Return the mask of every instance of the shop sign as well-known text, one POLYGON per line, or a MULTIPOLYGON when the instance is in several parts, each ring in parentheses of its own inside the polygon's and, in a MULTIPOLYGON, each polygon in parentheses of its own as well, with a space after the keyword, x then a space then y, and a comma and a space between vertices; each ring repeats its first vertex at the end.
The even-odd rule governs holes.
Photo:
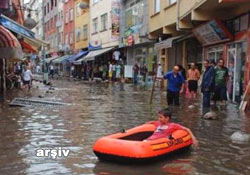
POLYGON ((120 29, 120 0, 112 0, 111 4, 112 3, 111 17, 112 25, 112 33, 111 38, 117 40, 115 39, 119 39, 120 29))
POLYGON ((172 46, 172 40, 166 39, 168 40, 165 40, 155 44, 155 49, 158 50, 167 48, 171 48, 172 46))
POLYGON ((31 31, 23 26, 20 25, 8 18, 3 15, 1 15, 0 18, 0 22, 2 25, 3 26, 14 32, 18 34, 21 34, 31 38, 35 38, 35 33, 31 31))
POLYGON ((173 47, 172 46, 174 41, 178 39, 183 37, 183 35, 179 35, 181 36, 172 37, 160 42, 155 44, 155 50, 164 49, 173 47))
POLYGON ((197 38, 202 44, 204 46, 215 44, 223 42, 232 40, 232 36, 221 22, 217 20, 213 20, 208 22, 207 23, 196 28, 193 31, 194 34, 197 38))

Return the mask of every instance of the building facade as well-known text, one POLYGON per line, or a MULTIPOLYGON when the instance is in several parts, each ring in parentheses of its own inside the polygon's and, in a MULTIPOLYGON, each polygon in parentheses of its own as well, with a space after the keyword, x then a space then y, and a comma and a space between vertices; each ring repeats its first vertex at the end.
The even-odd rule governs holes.
POLYGON ((64 51, 73 53, 75 50, 74 38, 75 34, 75 26, 74 15, 75 11, 74 4, 74 0, 64 0, 63 11, 64 17, 63 37, 64 51))
POLYGON ((190 62, 196 62, 201 69, 202 60, 206 59, 217 62, 221 58, 225 60, 226 65, 229 69, 230 79, 228 85, 228 90, 229 96, 232 101, 240 101, 246 86, 249 81, 250 75, 250 48, 249 21, 250 1, 220 0, 192 0, 188 1, 180 0, 171 0, 167 1, 163 0, 153 0, 149 2, 149 9, 150 19, 149 23, 150 33, 150 37, 160 40, 154 47, 159 59, 164 65, 164 70, 165 72, 172 69, 173 65, 180 64, 187 68, 190 62))
POLYGON ((2 14, 9 17, 11 19, 15 21, 20 24, 23 24, 24 22, 24 13, 22 8, 19 7, 23 7, 23 1, 21 0, 11 0, 13 1, 7 0, 1 0, 0 5, 0 14, 2 14))
POLYGON ((46 53, 50 55, 50 56, 57 55, 60 49, 59 47, 58 49, 58 44, 61 39, 60 31, 57 29, 59 28, 58 23, 60 23, 62 16, 62 11, 60 7, 63 6, 60 4, 64 1, 60 0, 44 0, 43 3, 43 12, 44 16, 42 19, 44 26, 45 40, 49 42, 50 44, 50 50, 46 53))
POLYGON ((120 0, 90 0, 90 39, 89 43, 93 46, 104 48, 111 47, 115 47, 119 45, 119 31, 116 30, 119 26, 119 14, 119 8, 120 0))
POLYGON ((42 0, 29 0, 31 1, 27 4, 25 4, 25 8, 27 9, 25 12, 25 18, 27 18, 30 13, 32 19, 34 19, 37 24, 36 25, 32 30, 36 35, 36 38, 41 39, 43 39, 43 22, 42 24, 43 13, 42 0), (31 10, 28 10, 29 9, 31 10))
POLYGON ((75 0, 75 38, 75 50, 78 51, 81 49, 86 49, 88 48, 89 38, 89 17, 90 19, 89 12, 89 0, 75 0))
POLYGON ((148 0, 121 0, 121 6, 120 37, 120 44, 119 42, 120 47, 124 49, 127 60, 127 65, 132 65, 136 62, 140 67, 145 64, 147 67, 149 72, 153 72, 154 64, 155 64, 154 57, 154 40, 150 40, 148 35, 149 31, 148 27, 149 23, 148 6, 148 0))

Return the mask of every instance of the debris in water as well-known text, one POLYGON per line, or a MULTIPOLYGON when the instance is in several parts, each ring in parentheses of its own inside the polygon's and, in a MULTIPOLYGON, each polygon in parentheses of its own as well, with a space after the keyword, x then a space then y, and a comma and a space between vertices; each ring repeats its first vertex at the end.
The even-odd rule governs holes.
POLYGON ((237 143, 248 142, 250 138, 249 134, 244 133, 240 131, 238 131, 236 132, 231 135, 231 139, 232 141, 237 143))
POLYGON ((202 117, 205 119, 211 120, 215 120, 218 119, 217 114, 214 112, 208 112, 202 117))

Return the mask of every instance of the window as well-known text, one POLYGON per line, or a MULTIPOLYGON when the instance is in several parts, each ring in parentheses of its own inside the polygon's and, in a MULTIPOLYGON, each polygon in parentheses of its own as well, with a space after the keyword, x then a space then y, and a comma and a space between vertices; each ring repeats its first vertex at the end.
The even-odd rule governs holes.
POLYGON ((242 15, 232 19, 224 21, 223 24, 225 24, 225 25, 229 31, 230 33, 234 34, 241 31, 247 30, 249 26, 249 13, 242 15))
POLYGON ((65 37, 65 45, 69 44, 68 43, 68 34, 66 34, 65 37))
POLYGON ((240 17, 240 31, 243 31, 248 29, 249 19, 249 14, 247 14, 240 17))
POLYGON ((65 23, 67 24, 69 21, 69 14, 70 13, 66 12, 65 17, 65 23))
POLYGON ((154 0, 154 13, 156 13, 160 12, 160 0, 154 0))
POLYGON ((93 33, 97 33, 98 31, 98 18, 94 18, 93 21, 93 33))
POLYGON ((50 29, 54 28, 53 27, 53 19, 55 18, 51 18, 50 23, 50 29))
POLYGON ((83 39, 86 40, 88 39, 88 25, 87 24, 83 26, 83 39))
POLYGON ((46 16, 46 5, 44 8, 44 16, 46 16))
POLYGON ((74 17, 74 9, 72 9, 74 8, 70 9, 70 21, 73 21, 74 17))
POLYGON ((236 18, 234 21, 234 32, 239 32, 240 30, 240 22, 239 18, 236 18))
POLYGON ((42 34, 42 28, 39 28, 38 31, 38 35, 41 36, 42 34))
POLYGON ((98 0, 93 0, 93 4, 97 3, 98 2, 100 1, 98 0))
POLYGON ((80 3, 78 3, 76 7, 76 16, 80 16, 81 15, 82 11, 80 7, 80 3))
POLYGON ((53 9, 54 5, 54 0, 51 0, 51 11, 53 9))
POLYGON ((214 62, 218 63, 218 60, 222 58, 223 58, 223 46, 219 46, 217 47, 213 47, 208 49, 207 54, 207 59, 210 61, 216 61, 214 62))
POLYGON ((169 5, 176 3, 177 0, 169 0, 169 5))
POLYGON ((76 40, 78 43, 81 39, 81 30, 82 29, 78 28, 76 30, 76 40))
POLYGON ((74 40, 74 33, 72 31, 70 34, 70 44, 73 44, 74 40))
POLYGON ((107 30, 107 13, 103 15, 101 17, 101 31, 107 30))
POLYGON ((49 13, 49 3, 47 3, 47 13, 49 13))

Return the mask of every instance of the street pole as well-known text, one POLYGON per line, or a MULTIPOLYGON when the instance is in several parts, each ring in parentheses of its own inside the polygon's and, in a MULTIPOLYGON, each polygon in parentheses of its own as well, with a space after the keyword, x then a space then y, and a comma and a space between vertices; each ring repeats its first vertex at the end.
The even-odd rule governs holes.
MULTIPOLYGON (((43 68, 44 68, 43 71, 43 83, 46 84, 48 83, 48 72, 46 64, 46 52, 45 47, 46 47, 43 43, 42 48, 42 54, 43 68)), ((45 40, 45 24, 44 17, 45 19, 44 6, 44 0, 42 2, 42 10, 41 8, 43 16, 42 19, 43 37, 43 40, 45 40)))

